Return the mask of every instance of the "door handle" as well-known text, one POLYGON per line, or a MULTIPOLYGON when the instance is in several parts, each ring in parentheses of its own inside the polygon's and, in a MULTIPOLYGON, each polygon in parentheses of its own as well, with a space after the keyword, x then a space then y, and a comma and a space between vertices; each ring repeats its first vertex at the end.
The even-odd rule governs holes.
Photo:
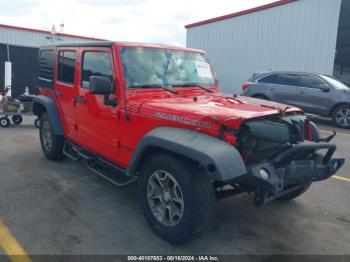
POLYGON ((300 94, 305 94, 305 91, 300 91, 300 94))
POLYGON ((77 103, 75 104, 80 103, 86 103, 87 101, 84 97, 80 96, 78 96, 74 98, 74 103, 77 103))
POLYGON ((62 94, 62 91, 55 89, 55 93, 56 97, 62 96, 63 92, 62 94))

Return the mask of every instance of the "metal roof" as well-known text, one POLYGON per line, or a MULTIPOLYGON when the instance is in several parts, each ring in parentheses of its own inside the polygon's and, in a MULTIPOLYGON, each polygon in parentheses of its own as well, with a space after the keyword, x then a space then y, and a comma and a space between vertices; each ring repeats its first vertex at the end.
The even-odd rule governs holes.
POLYGON ((246 10, 226 15, 213 18, 206 20, 185 25, 186 30, 187 29, 199 26, 216 22, 228 19, 245 15, 252 13, 257 12, 275 7, 287 4, 298 1, 300 0, 281 0, 279 1, 260 6, 246 10))
MULTIPOLYGON (((51 34, 51 32, 49 31, 39 29, 35 29, 31 28, 21 27, 10 25, 4 24, 0 24, 0 28, 12 29, 22 31, 36 32, 37 33, 51 34)), ((54 35, 58 36, 71 37, 84 39, 89 40, 101 41, 105 41, 107 39, 103 39, 92 37, 83 36, 70 34, 62 33, 57 33, 54 35)))

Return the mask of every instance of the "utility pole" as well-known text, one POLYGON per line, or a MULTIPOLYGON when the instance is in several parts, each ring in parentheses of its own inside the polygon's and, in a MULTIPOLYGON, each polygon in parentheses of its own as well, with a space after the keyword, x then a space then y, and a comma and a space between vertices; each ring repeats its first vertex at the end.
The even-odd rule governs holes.
POLYGON ((5 78, 4 85, 5 83, 5 88, 9 88, 9 89, 6 96, 11 97, 12 78, 12 63, 10 61, 10 50, 8 42, 6 46, 7 50, 7 61, 5 61, 5 78))
POLYGON ((62 34, 64 31, 64 23, 63 21, 60 25, 60 33, 62 34))
POLYGON ((6 46, 7 48, 7 61, 10 61, 10 56, 9 45, 8 42, 6 46))

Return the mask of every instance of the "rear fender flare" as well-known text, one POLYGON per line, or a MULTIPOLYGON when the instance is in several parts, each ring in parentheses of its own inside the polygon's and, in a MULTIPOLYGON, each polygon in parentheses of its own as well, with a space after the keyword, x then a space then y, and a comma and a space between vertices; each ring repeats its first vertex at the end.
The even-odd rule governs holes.
POLYGON ((51 98, 47 96, 40 95, 33 98, 33 113, 39 117, 40 117, 44 110, 45 111, 48 112, 47 113, 55 135, 64 135, 64 131, 60 120, 57 108, 55 101, 51 98))
POLYGON ((180 128, 166 127, 159 127, 147 133, 139 143, 134 153, 127 169, 127 175, 134 175, 140 168, 141 161, 148 148, 154 147, 171 152, 197 162, 204 167, 211 178, 216 181, 226 182, 248 173, 244 162, 240 154, 235 147, 224 142, 214 137, 192 130, 180 128))

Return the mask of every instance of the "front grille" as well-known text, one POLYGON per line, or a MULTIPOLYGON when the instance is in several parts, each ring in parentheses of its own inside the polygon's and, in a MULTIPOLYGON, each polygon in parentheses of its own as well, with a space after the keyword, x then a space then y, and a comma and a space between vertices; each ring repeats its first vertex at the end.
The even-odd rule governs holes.
POLYGON ((288 116, 281 116, 273 118, 249 120, 241 127, 238 136, 239 140, 238 141, 237 146, 241 153, 247 163, 254 163, 266 160, 278 152, 288 144, 296 144, 304 141, 305 137, 306 119, 305 115, 292 115, 288 116))

